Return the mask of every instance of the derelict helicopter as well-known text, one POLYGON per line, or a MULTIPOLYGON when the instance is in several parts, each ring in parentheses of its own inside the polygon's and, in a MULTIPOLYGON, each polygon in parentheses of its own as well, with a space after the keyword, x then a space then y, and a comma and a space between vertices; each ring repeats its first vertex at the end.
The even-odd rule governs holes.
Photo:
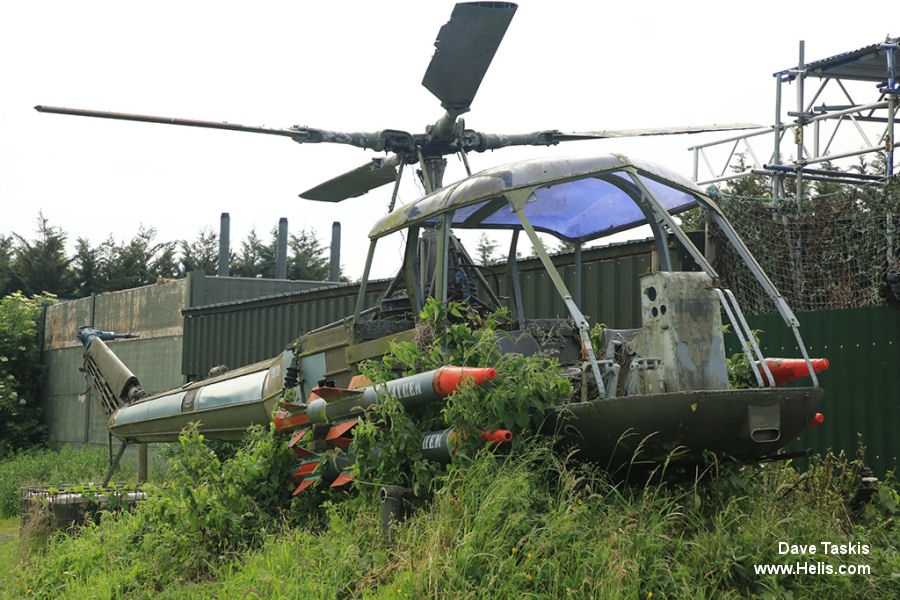
MULTIPOLYGON (((466 129, 460 116, 467 112, 517 8, 504 2, 457 3, 447 24, 441 27, 423 84, 441 103, 445 114, 421 134, 388 129, 370 133, 346 133, 296 126, 284 129, 40 106, 42 112, 233 130, 288 137, 300 143, 341 143, 388 154, 300 194, 304 198, 334 203, 394 183, 391 211, 373 226, 356 309, 348 318, 302 335, 278 357, 151 396, 106 344, 119 335, 86 327, 78 332, 84 347, 84 372, 107 414, 109 431, 125 443, 173 441, 187 424, 198 421, 209 438, 236 439, 252 424, 274 422, 276 429, 293 432, 290 444, 299 457, 292 474, 296 494, 318 481, 337 487, 353 479, 347 464, 325 458, 325 449, 347 449, 360 413, 387 393, 408 407, 442 400, 467 378, 485 386, 497 374, 490 369, 453 366, 396 380, 379 389, 357 378, 356 363, 385 356, 392 341, 412 339, 416 318, 428 298, 462 302, 485 313, 506 306, 513 317, 504 338, 511 353, 553 353, 578 392, 551 410, 548 427, 580 450, 580 457, 606 463, 632 459, 638 449, 647 460, 662 460, 678 449, 695 458, 707 451, 747 460, 771 456, 823 417, 817 412, 823 393, 815 373, 828 365, 824 359, 810 359, 802 342, 796 317, 713 200, 689 181, 657 165, 619 155, 525 160, 471 174, 466 157, 469 152, 633 135, 658 135, 751 127, 738 125, 615 132, 564 133, 554 130, 515 135, 491 134, 466 129), (598 348, 591 340, 589 324, 552 261, 539 232, 578 246, 644 225, 652 231, 659 269, 640 276, 642 327, 628 330, 605 328, 598 348), (722 285, 714 268, 679 226, 673 215, 699 206, 721 231, 797 338, 802 359, 764 358, 733 293, 722 285), (534 319, 525 313, 516 263, 519 238, 527 237, 567 310, 565 319, 534 319), (470 229, 511 231, 508 268, 510 298, 500 298, 452 231, 470 229), (402 231, 406 244, 399 272, 375 306, 365 306, 366 287, 378 243, 402 231), (729 389, 723 331, 723 313, 738 336, 757 384, 751 389, 729 389), (398 183, 405 166, 416 164, 427 195, 394 210, 398 183), (460 154, 470 175, 455 183, 443 184, 445 155, 460 154), (701 269, 690 272, 674 270, 669 248, 672 239, 686 250, 701 269), (808 387, 778 387, 796 377, 810 377, 808 387)), ((447 450, 447 439, 438 431, 423 438, 423 451, 447 450)), ((485 432, 485 444, 503 443, 510 432, 485 432)))

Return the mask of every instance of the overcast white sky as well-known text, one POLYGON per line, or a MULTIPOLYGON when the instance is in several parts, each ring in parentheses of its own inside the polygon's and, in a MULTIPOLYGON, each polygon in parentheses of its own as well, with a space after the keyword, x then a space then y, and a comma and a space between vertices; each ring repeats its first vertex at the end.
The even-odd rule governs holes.
MULTIPOLYGON (((298 193, 367 161, 374 153, 342 146, 300 145, 282 137, 41 114, 32 108, 41 104, 281 127, 297 124, 342 131, 398 129, 419 133, 443 114, 438 101, 420 85, 439 29, 449 18, 454 2, 448 0, 195 2, 162 0, 153 3, 45 0, 0 2, 0 233, 33 237, 39 212, 71 238, 130 240, 141 225, 157 229, 159 241, 193 239, 203 227, 218 229, 220 213, 230 212, 234 246, 253 228, 265 239, 280 217, 288 217, 291 230, 313 229, 327 247, 333 220, 343 225, 342 265, 352 279, 361 275, 369 226, 387 210, 391 185, 338 205, 301 200, 298 193)), ((606 2, 523 0, 466 119, 466 127, 493 133, 520 133, 543 129, 578 131, 739 122, 773 123, 774 72, 796 65, 799 39, 805 40, 807 62, 900 36, 900 14, 895 0, 795 2, 791 1, 606 2)), ((526 156, 620 152, 648 158, 689 176, 693 165, 688 146, 724 134, 622 141, 577 142, 557 147, 508 150, 470 156, 474 170, 526 156)), ((408 182, 400 202, 413 201, 421 191, 408 182)), ((462 171, 451 156, 447 180, 462 171)))

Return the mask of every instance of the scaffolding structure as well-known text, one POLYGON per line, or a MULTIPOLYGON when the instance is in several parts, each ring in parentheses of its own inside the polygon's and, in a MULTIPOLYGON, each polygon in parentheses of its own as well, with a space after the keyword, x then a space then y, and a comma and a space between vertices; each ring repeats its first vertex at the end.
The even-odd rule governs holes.
POLYGON ((755 174, 770 176, 773 198, 785 197, 785 180, 795 179, 796 198, 801 198, 804 181, 826 181, 844 183, 858 183, 880 177, 846 169, 842 163, 855 159, 859 163, 864 155, 880 153, 887 176, 893 175, 898 167, 894 150, 895 121, 900 100, 900 83, 896 78, 900 55, 899 38, 888 37, 885 41, 815 62, 805 63, 804 41, 799 42, 799 58, 797 66, 773 73, 776 83, 774 125, 720 140, 691 147, 693 154, 693 180, 700 185, 710 185, 755 174), (795 85, 795 110, 782 114, 782 107, 789 102, 784 98, 786 84, 795 85), (809 99, 806 93, 814 82, 809 78, 818 78, 819 84, 809 99), (732 162, 739 157, 744 169, 736 173, 732 162), (857 102, 856 98, 866 98, 865 102, 857 102))

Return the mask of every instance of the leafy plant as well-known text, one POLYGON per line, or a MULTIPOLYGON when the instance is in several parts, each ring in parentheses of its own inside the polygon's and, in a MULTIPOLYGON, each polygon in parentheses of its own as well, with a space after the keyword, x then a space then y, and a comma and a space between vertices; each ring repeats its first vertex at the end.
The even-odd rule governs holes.
MULTIPOLYGON (((756 376, 754 372, 756 368, 748 359, 744 352, 738 352, 726 358, 726 367, 728 375, 730 389, 743 389, 752 388, 757 386, 756 376)), ((756 344, 759 345, 761 330, 753 330, 752 332, 756 344)), ((730 330, 730 326, 725 326, 724 329, 726 333, 730 330)))
POLYGON ((170 463, 170 481, 147 501, 138 514, 142 546, 152 549, 158 563, 156 567, 189 578, 203 577, 214 566, 231 555, 258 545, 266 537, 267 525, 290 503, 285 481, 291 454, 282 438, 259 426, 250 429, 245 443, 230 460, 222 461, 209 448, 197 427, 191 426, 183 432, 170 463), (165 522, 176 527, 161 526, 165 522))
POLYGON ((500 325, 509 319, 504 311, 485 316, 475 313, 464 303, 450 303, 447 307, 429 299, 419 317, 417 341, 396 343, 382 361, 365 363, 361 369, 373 382, 379 383, 403 374, 421 372, 447 365, 492 367, 497 370, 496 380, 476 388, 466 383, 445 401, 444 406, 428 406, 410 415, 396 399, 386 398, 372 409, 354 431, 353 449, 357 457, 356 469, 362 481, 406 486, 418 493, 438 488, 445 466, 423 457, 421 446, 423 437, 431 432, 453 429, 453 461, 467 461, 482 446, 481 433, 498 429, 509 429, 515 437, 538 430, 543 420, 545 411, 571 392, 570 383, 561 377, 558 364, 551 359, 501 353, 499 347, 500 325))
POLYGON ((28 298, 19 291, 0 299, 0 458, 10 455, 13 451, 47 443, 47 431, 43 421, 43 413, 39 395, 45 369, 41 364, 40 340, 38 333, 38 325, 43 305, 55 302, 55 297, 47 294, 28 298))
MULTIPOLYGON (((73 535, 55 537, 45 551, 22 557, 22 564, 0 584, 0 597, 212 599, 283 598, 676 598, 767 599, 804 598, 895 600, 900 592, 900 539, 896 522, 899 496, 892 477, 880 483, 861 512, 851 509, 864 460, 826 453, 803 470, 785 462, 750 465, 715 463, 705 472, 679 479, 620 482, 598 468, 559 454, 545 437, 519 437, 520 447, 507 455, 483 453, 477 461, 451 463, 430 503, 413 512, 386 545, 380 533, 380 506, 372 493, 324 503, 321 522, 289 520, 280 501, 258 512, 242 494, 265 506, 265 494, 283 498, 290 495, 266 479, 275 476, 285 444, 268 430, 257 430, 233 460, 217 460, 195 432, 188 432, 171 459, 176 477, 165 487, 147 489, 152 496, 132 514, 111 515, 73 535), (871 574, 855 576, 756 575, 754 564, 794 564, 798 558, 779 554, 779 541, 820 546, 820 542, 868 544, 869 554, 839 557, 818 554, 808 562, 870 566, 871 574), (218 524, 203 514, 196 515, 201 528, 184 525, 190 511, 234 515, 218 524), (224 473, 252 465, 238 480, 224 473), (180 488, 189 484, 194 505, 180 488), (166 505, 163 519, 155 502, 166 505)), ((50 454, 42 463, 65 458, 50 454)))

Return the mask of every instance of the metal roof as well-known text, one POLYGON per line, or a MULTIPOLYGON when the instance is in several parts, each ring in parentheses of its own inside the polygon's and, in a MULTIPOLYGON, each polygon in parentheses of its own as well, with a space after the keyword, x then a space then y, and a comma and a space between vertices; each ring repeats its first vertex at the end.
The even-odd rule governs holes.
MULTIPOLYGON (((888 78, 888 53, 892 53, 894 58, 893 64, 897 65, 900 58, 900 51, 898 47, 899 38, 887 38, 885 42, 874 44, 828 58, 803 65, 806 74, 823 78, 837 78, 873 82, 885 82, 888 78)), ((774 76, 781 76, 790 75, 796 72, 797 67, 793 67, 774 73, 774 76)))
POLYGON ((645 216, 635 202, 635 195, 639 193, 628 172, 633 173, 670 212, 679 212, 695 206, 704 193, 687 179, 655 164, 618 155, 596 157, 531 159, 489 169, 449 185, 384 217, 376 223, 370 234, 373 239, 410 226, 436 222, 437 215, 453 212, 453 228, 500 229, 520 228, 521 224, 505 194, 513 190, 534 189, 534 195, 525 206, 524 212, 535 229, 553 234, 568 241, 586 241, 638 226, 646 222, 645 216))

